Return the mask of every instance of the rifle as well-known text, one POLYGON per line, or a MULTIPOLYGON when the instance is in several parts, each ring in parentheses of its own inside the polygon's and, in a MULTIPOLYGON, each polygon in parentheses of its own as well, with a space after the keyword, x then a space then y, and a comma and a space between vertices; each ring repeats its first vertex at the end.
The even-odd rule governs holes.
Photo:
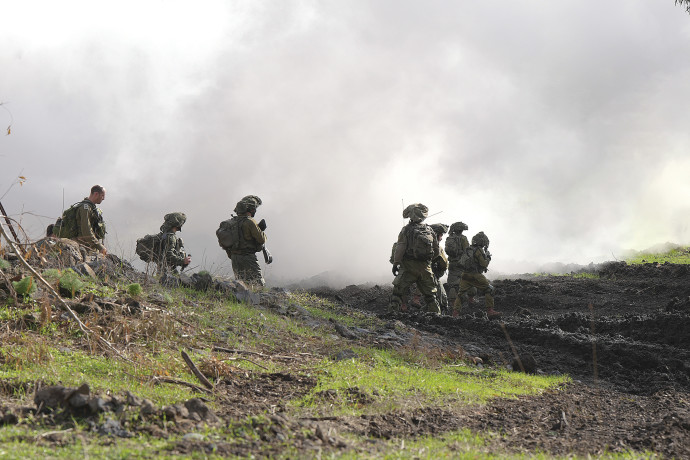
POLYGON ((272 256, 264 244, 262 247, 262 250, 264 258, 266 264, 271 264, 273 260, 272 256))

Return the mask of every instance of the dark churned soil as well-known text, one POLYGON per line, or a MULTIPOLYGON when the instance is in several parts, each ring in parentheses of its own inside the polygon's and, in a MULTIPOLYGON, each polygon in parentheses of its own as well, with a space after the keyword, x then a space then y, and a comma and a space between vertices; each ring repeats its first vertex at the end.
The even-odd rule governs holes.
POLYGON ((481 408, 468 409, 468 414, 449 413, 436 409, 359 421, 351 427, 357 432, 385 438, 418 434, 432 434, 464 427, 479 431, 489 430, 505 435, 493 441, 506 449, 521 452, 540 450, 558 455, 650 450, 670 458, 690 458, 690 267, 685 265, 657 264, 629 265, 616 261, 574 276, 519 277, 494 281, 496 308, 504 314, 498 319, 489 320, 484 313, 483 299, 463 311, 458 318, 433 316, 420 312, 385 314, 391 287, 367 287, 349 286, 341 290, 315 289, 311 292, 355 308, 373 312, 435 335, 451 346, 460 346, 471 356, 480 356, 485 363, 502 366, 512 366, 546 374, 566 374, 572 377, 573 383, 539 396, 508 400, 498 399, 481 408))

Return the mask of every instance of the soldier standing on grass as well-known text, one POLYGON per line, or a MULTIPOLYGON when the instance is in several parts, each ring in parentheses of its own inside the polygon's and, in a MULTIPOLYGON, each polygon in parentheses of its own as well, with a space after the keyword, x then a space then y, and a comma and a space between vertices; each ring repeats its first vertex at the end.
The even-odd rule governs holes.
POLYGON ((237 214, 227 221, 222 222, 216 233, 220 245, 226 252, 232 263, 232 268, 236 279, 251 284, 265 286, 265 281, 256 254, 264 249, 267 238, 265 233, 266 223, 264 219, 257 223, 254 219, 257 209, 262 203, 261 199, 254 195, 248 195, 241 199, 233 211, 237 214))

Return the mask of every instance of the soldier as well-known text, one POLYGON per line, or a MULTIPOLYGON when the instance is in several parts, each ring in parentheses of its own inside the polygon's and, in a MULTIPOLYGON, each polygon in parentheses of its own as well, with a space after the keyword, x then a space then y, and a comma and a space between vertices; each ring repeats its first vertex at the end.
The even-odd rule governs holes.
POLYGON ((449 265, 447 256, 444 251, 440 246, 441 241, 448 230, 448 225, 438 223, 430 225, 436 234, 439 245, 439 254, 432 262, 431 267, 436 281, 437 295, 437 300, 442 313, 447 314, 448 310, 448 299, 446 291, 440 280, 444 275, 449 265))
POLYGON ((483 274, 488 270, 488 266, 491 260, 491 255, 488 250, 489 243, 489 239, 483 232, 479 232, 472 239, 470 247, 466 249, 461 259, 463 271, 459 285, 459 291, 454 304, 453 316, 457 316, 462 308, 462 303, 468 301, 468 293, 473 287, 477 289, 478 293, 485 295, 485 302, 487 314, 489 318, 500 316, 502 314, 494 310, 494 302, 493 293, 495 289, 483 274))
POLYGON ((396 311, 401 309, 404 295, 408 292, 411 284, 415 282, 425 299, 427 310, 440 315, 439 305, 436 298, 437 293, 436 282, 431 267, 431 263, 439 254, 438 238, 431 227, 423 223, 428 214, 428 208, 422 204, 417 203, 408 206, 403 212, 403 218, 410 218, 409 223, 403 228, 399 234, 394 254, 392 271, 395 276, 393 283, 393 289, 389 306, 389 311, 396 311))
POLYGON ((181 230, 183 225, 186 221, 186 215, 181 212, 175 212, 164 215, 164 222, 161 226, 159 235, 161 252, 155 255, 155 260, 161 273, 178 275, 177 266, 183 269, 189 265, 191 261, 191 255, 187 254, 184 248, 182 239, 175 233, 181 230))
POLYGON ((52 227, 48 227, 48 235, 57 237, 73 239, 86 247, 97 251, 104 255, 107 255, 107 250, 102 242, 106 234, 106 230, 102 215, 102 210, 96 206, 105 200, 106 189, 99 185, 94 185, 91 189, 89 196, 65 210, 62 216, 52 227))
POLYGON ((449 261, 448 276, 446 286, 449 304, 453 304, 457 296, 458 286, 462 273, 462 269, 459 262, 461 256, 465 249, 469 246, 469 242, 466 236, 461 233, 469 228, 464 222, 455 222, 450 226, 449 235, 446 239, 445 250, 449 261))
POLYGON ((262 203, 260 198, 251 194, 241 199, 237 204, 234 211, 237 215, 226 221, 222 222, 220 227, 216 233, 219 239, 219 243, 231 259, 233 271, 236 279, 252 284, 264 285, 265 283, 256 253, 263 250, 267 238, 264 232, 267 224, 263 218, 258 224, 254 219, 257 209, 262 203))

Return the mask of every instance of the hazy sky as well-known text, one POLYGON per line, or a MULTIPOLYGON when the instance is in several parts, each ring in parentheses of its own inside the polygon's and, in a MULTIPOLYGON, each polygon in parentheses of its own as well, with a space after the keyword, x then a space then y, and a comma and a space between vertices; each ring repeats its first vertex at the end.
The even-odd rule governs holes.
POLYGON ((265 271, 268 280, 281 281, 337 270, 354 282, 390 280, 389 250, 404 222, 402 206, 420 201, 430 208, 428 223, 465 221, 470 237, 481 229, 490 237, 495 271, 518 271, 530 262, 590 262, 619 256, 624 248, 641 249, 663 242, 690 243, 690 16, 672 0, 548 1, 286 1, 112 1, 3 1, 0 36, 0 126, 4 135, 0 136, 0 199, 10 215, 21 220, 27 233, 36 240, 64 208, 84 197, 96 182, 108 190, 102 206, 109 230, 106 244, 113 253, 132 259, 135 238, 157 232, 165 213, 182 210, 189 218, 181 234, 197 268, 226 274, 231 266, 215 239, 215 230, 242 196, 253 193, 264 199, 256 218, 267 218, 268 246, 276 261, 265 271))

